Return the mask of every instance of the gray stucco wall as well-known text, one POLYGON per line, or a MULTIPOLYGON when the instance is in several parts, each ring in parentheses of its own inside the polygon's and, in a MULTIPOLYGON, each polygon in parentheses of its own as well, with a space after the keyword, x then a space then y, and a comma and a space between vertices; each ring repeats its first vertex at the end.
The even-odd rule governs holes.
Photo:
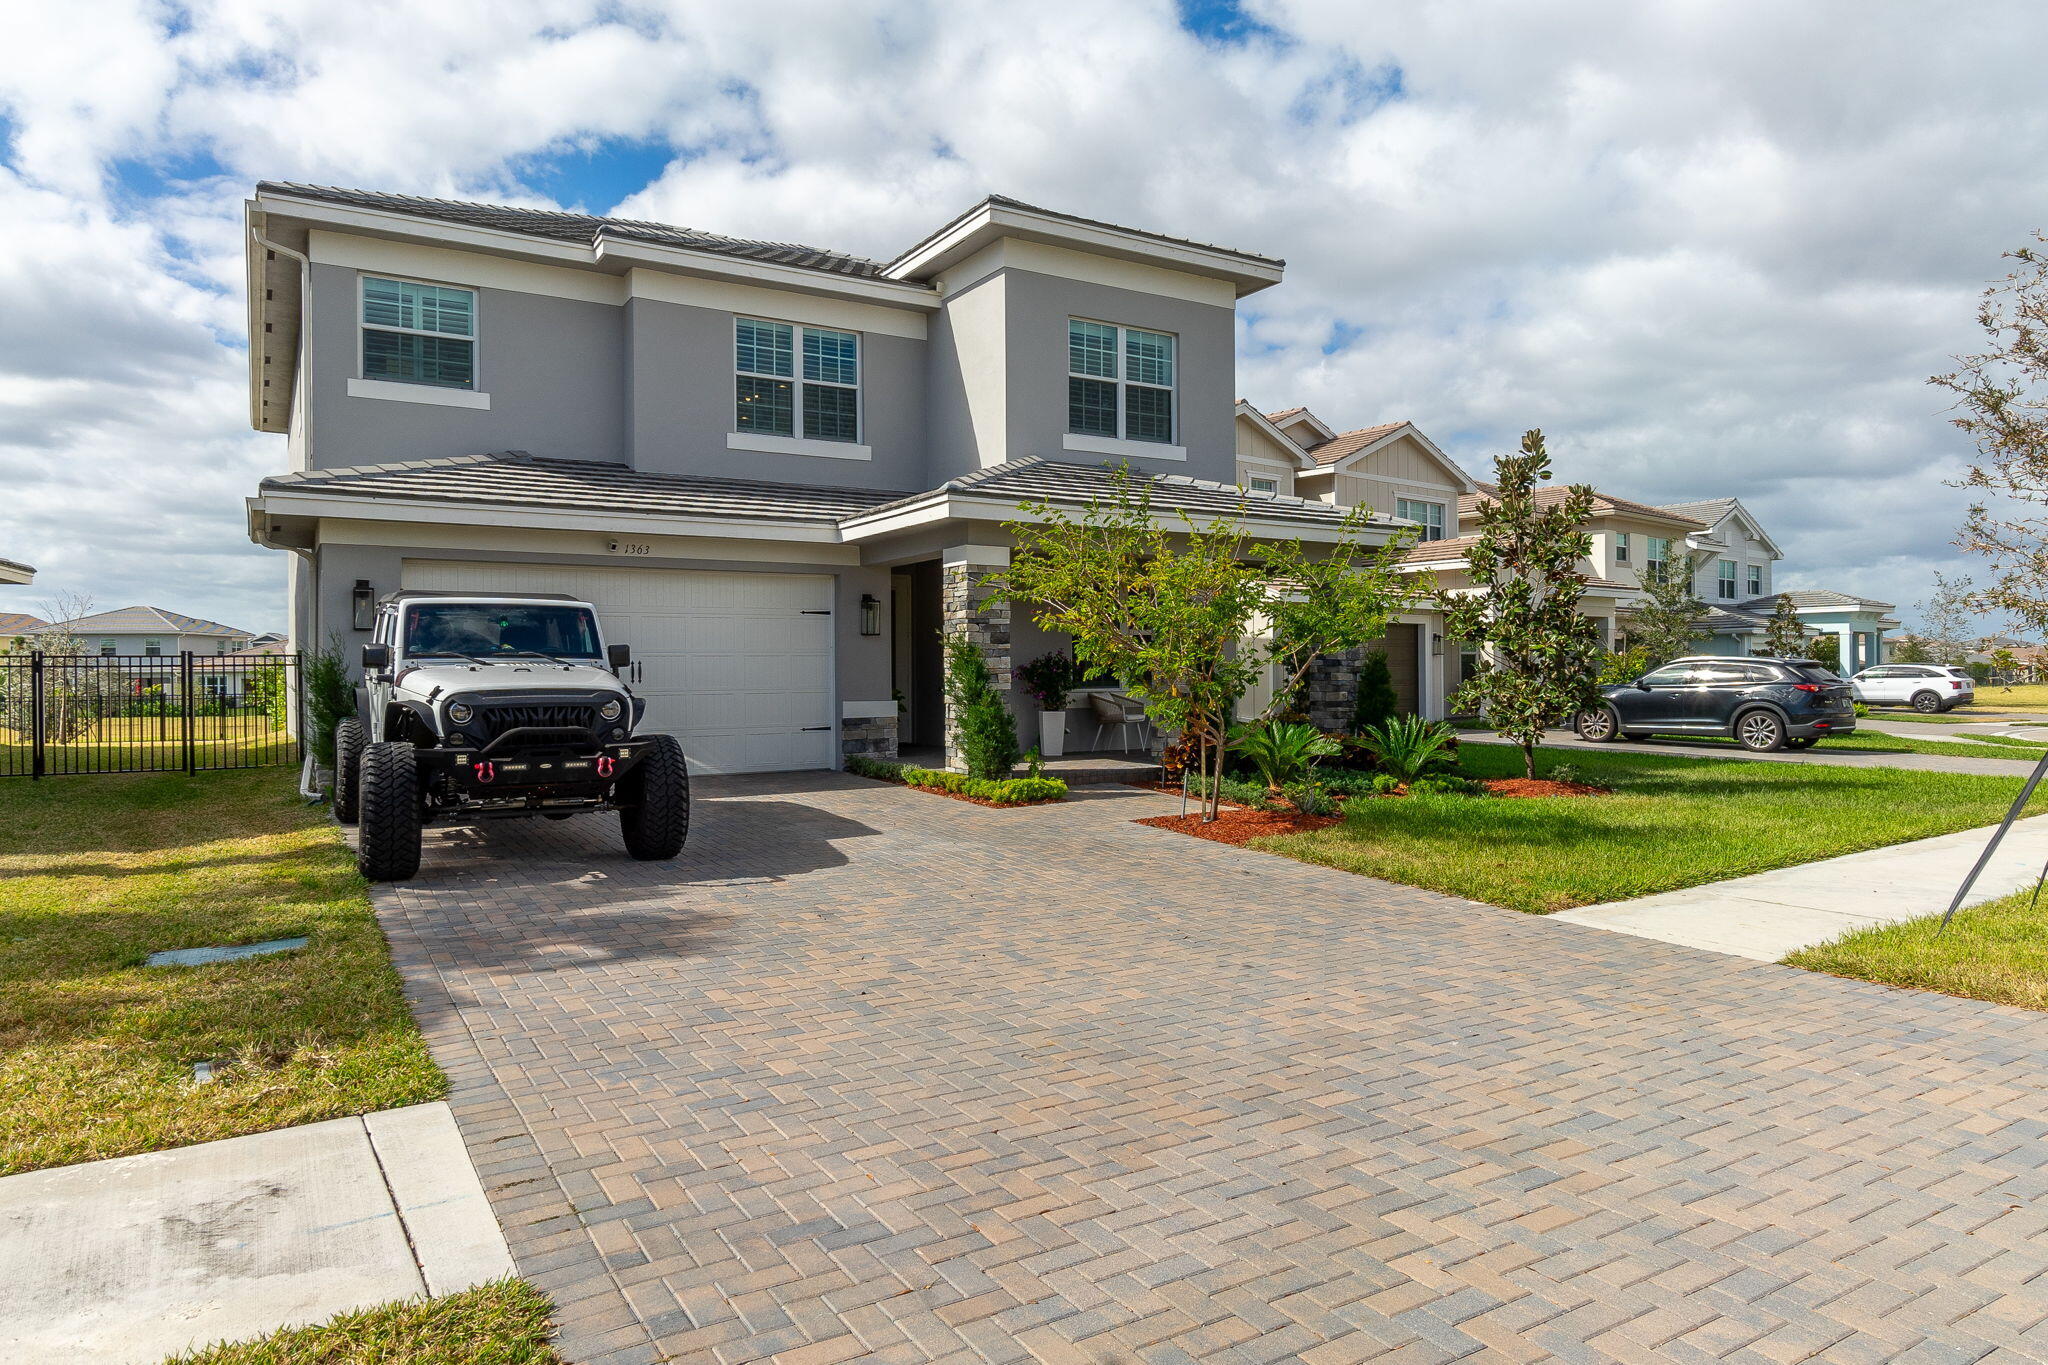
POLYGON ((555 457, 617 461, 625 458, 623 393, 625 344, 622 310, 616 306, 491 288, 478 289, 477 389, 492 397, 489 411, 348 395, 348 379, 361 377, 357 271, 339 266, 314 265, 305 405, 308 458, 312 467, 329 468, 514 449, 555 457))
POLYGON ((981 281, 948 300, 946 317, 934 323, 934 368, 986 352, 985 339, 976 332, 996 316, 1001 319, 1007 402, 1001 449, 993 449, 984 431, 978 440, 960 440, 968 417, 957 375, 934 375, 934 429, 943 438, 934 442, 927 481, 934 484, 980 467, 1031 455, 1076 462, 1093 462, 1102 458, 1063 450, 1067 428, 1068 318, 1079 317, 1173 333, 1178 337, 1178 440, 1188 450, 1187 462, 1137 459, 1132 464, 1149 472, 1230 481, 1235 479, 1235 405, 1234 309, 1014 269, 1004 270, 1004 307, 977 317, 953 312, 989 285, 981 281))
POLYGON ((873 450, 871 461, 728 449, 725 439, 734 429, 734 313, 638 298, 624 305, 628 462, 644 470, 827 485, 914 491, 925 486, 926 342, 870 332, 861 333, 862 442, 873 450))

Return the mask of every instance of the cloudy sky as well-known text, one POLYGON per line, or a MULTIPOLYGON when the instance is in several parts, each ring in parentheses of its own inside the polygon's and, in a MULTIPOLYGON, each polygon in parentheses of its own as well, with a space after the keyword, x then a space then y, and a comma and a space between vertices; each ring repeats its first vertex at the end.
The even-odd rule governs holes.
POLYGON ((1973 296, 2047 215, 2048 113, 2038 69, 2048 15, 2038 4, 1808 3, 1344 3, 1337 0, 949 0, 888 4, 481 0, 336 5, 330 0, 72 1, 11 9, 0 70, 0 550, 43 571, 0 605, 31 610, 52 590, 86 592, 103 607, 145 602, 258 628, 282 625, 282 556, 247 544, 240 500, 283 459, 283 439, 247 429, 239 210, 254 180, 276 178, 625 214, 886 257, 989 190, 1100 218, 1285 256, 1289 278, 1242 310, 1239 390, 1268 409, 1306 402, 1340 428, 1407 417, 1476 471, 1529 425, 1545 429, 1562 475, 1653 502, 1740 494, 1787 550, 1781 584, 1836 587, 1912 606, 1960 556, 1948 545, 1966 500, 1943 486, 1969 452, 1924 378, 1973 342, 1973 296))

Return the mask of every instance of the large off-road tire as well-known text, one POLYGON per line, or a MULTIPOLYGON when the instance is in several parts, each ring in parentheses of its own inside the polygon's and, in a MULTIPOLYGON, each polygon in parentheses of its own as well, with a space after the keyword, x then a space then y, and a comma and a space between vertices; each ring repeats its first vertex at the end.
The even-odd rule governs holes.
POLYGON ((367 744, 367 733, 360 721, 354 718, 346 718, 337 723, 334 736, 334 752, 333 815, 340 824, 349 825, 356 823, 359 812, 360 780, 360 763, 367 744))
POLYGON ((388 741, 367 746, 361 762, 357 867, 371 881, 401 881, 415 876, 420 866, 422 813, 416 752, 410 744, 388 741))
POLYGON ((1621 737, 1621 727, 1618 715, 1611 708, 1604 706, 1596 706, 1582 711, 1577 715, 1574 728, 1580 740, 1595 743, 1605 743, 1612 742, 1621 737))
POLYGON ((1735 739, 1745 749, 1754 752, 1774 752, 1785 748, 1787 740, 1787 728, 1783 719, 1774 711, 1758 708, 1743 713, 1736 717, 1734 724, 1735 739))
POLYGON ((661 734, 641 762, 620 780, 618 794, 622 835, 628 854, 637 861, 669 860, 679 854, 687 838, 690 815, 689 781, 684 753, 675 737, 661 734))

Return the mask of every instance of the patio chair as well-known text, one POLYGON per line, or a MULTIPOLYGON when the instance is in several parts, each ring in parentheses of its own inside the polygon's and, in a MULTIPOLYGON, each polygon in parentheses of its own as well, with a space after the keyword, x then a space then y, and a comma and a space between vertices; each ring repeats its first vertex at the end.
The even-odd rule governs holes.
POLYGON ((1119 693, 1095 692, 1089 698, 1090 707, 1098 723, 1092 749, 1102 750, 1102 737, 1105 730, 1116 727, 1120 733, 1120 748, 1125 751, 1145 746, 1149 722, 1141 704, 1129 696, 1119 693), (1134 727, 1141 742, 1137 745, 1130 743, 1134 727))

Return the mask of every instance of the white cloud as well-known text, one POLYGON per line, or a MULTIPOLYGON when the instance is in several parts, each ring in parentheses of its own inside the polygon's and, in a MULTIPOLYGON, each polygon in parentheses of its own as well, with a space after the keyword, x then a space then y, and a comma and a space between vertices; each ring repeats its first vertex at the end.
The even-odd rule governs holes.
POLYGON ((1923 378, 1971 343, 1971 296, 2039 218, 2048 124, 2033 63, 2048 19, 2021 2, 1952 9, 1895 3, 1440 4, 1361 7, 1349 0, 1259 0, 1243 41, 1207 43, 1179 29, 1170 4, 940 2, 787 8, 534 0, 344 6, 313 0, 101 1, 23 10, 0 57, 0 483, 0 552, 39 563, 44 583, 267 626, 280 620, 282 558, 246 544, 239 502, 282 457, 281 439, 248 432, 242 388, 239 200, 259 177, 613 208, 606 183, 523 179, 553 154, 663 138, 677 158, 622 210, 722 231, 888 255, 986 191, 1290 258, 1288 283, 1247 302, 1240 390, 1272 407, 1306 401, 1340 425, 1410 416, 1475 468, 1532 424, 1547 429, 1562 473, 1656 500, 1740 492, 1788 549, 1787 578, 1912 602, 1957 555, 1945 544, 1966 500, 1940 484, 1967 452, 1923 378))

